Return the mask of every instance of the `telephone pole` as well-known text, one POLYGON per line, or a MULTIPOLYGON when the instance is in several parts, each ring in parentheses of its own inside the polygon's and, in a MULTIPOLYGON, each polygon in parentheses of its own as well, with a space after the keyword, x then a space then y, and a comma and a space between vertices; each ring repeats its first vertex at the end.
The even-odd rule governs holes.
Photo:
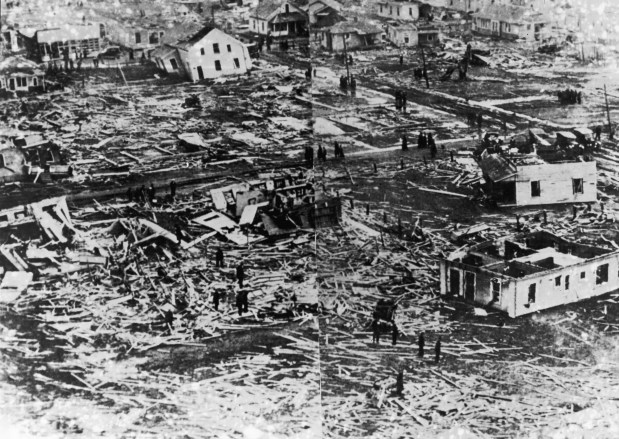
POLYGON ((350 73, 348 61, 347 47, 346 42, 346 34, 344 34, 343 37, 344 54, 345 58, 345 63, 347 74, 347 81, 349 85, 350 83, 350 73))
POLYGON ((610 112, 607 93, 606 84, 604 84, 604 92, 606 109, 608 122, 609 130, 609 139, 613 141, 613 133, 610 115, 610 112))
POLYGON ((427 74, 427 70, 426 66, 425 55, 423 47, 421 47, 421 51, 423 66, 423 75, 425 79, 427 89, 428 87, 429 89, 429 82, 427 74))

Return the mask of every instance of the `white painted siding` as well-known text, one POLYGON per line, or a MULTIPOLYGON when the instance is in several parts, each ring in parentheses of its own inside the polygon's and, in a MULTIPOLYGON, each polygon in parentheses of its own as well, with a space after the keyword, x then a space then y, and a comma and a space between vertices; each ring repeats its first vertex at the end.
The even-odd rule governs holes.
POLYGON ((593 202, 597 200, 597 192, 596 183, 597 179, 596 162, 582 162, 551 164, 518 167, 518 171, 516 183, 516 205, 535 205, 580 202, 593 202), (583 178, 583 193, 573 193, 573 179, 583 178), (540 196, 533 197, 531 191, 531 181, 540 181, 540 196))

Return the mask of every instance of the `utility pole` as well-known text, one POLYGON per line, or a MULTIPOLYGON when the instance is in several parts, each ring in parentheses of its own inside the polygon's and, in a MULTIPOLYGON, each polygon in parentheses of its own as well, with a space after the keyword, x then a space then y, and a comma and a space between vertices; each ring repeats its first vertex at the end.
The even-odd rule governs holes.
POLYGON ((350 84, 350 73, 348 61, 347 47, 346 42, 346 34, 343 34, 343 43, 344 49, 345 63, 347 74, 347 83, 350 84))
POLYGON ((423 66, 423 75, 425 79, 427 89, 428 87, 429 89, 429 83, 427 73, 426 63, 425 59, 425 55, 423 47, 421 47, 421 51, 423 66))
POLYGON ((613 133, 611 121, 610 117, 610 113, 607 93, 606 84, 604 84, 604 88, 605 102, 607 115, 609 130, 609 139, 613 141, 613 133))
POLYGON ((585 42, 581 43, 581 47, 582 59, 583 63, 585 63, 585 54, 584 47, 584 43, 585 42))

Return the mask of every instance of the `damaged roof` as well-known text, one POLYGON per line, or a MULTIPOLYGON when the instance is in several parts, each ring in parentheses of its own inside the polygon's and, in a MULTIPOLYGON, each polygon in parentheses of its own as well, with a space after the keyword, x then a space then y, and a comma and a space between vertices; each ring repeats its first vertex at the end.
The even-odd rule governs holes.
POLYGON ((526 22, 543 22, 548 21, 542 14, 528 8, 517 6, 492 4, 472 15, 475 17, 494 20, 503 22, 516 24, 526 22))
POLYGON ((340 22, 329 28, 330 33, 335 34, 356 33, 361 35, 382 33, 382 29, 379 27, 369 23, 365 22, 340 22))
POLYGON ((44 75, 43 70, 39 68, 38 64, 21 56, 14 56, 12 57, 8 57, 0 61, 0 74, 8 76, 9 75, 26 75, 37 76, 44 75))
POLYGON ((100 24, 89 24, 87 25, 66 25, 65 27, 59 28, 39 30, 36 33, 36 38, 38 43, 49 43, 66 40, 79 40, 100 38, 100 24))
POLYGON ((252 11, 251 16, 262 19, 267 19, 275 12, 285 4, 289 4, 293 8, 297 10, 297 12, 303 12, 295 3, 286 1, 278 0, 264 0, 252 11))
POLYGON ((494 182, 498 182, 506 180, 516 175, 517 173, 517 168, 509 159, 499 154, 491 154, 483 153, 479 163, 484 175, 486 175, 494 182))
POLYGON ((212 26, 205 26, 196 33, 187 39, 178 41, 174 46, 181 48, 186 48, 191 46, 198 42, 206 36, 216 28, 212 26))

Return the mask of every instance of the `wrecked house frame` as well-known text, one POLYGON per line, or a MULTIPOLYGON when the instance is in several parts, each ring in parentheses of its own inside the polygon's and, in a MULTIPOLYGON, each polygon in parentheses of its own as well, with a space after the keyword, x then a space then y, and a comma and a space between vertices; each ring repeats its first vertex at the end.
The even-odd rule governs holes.
POLYGON ((472 247, 466 252, 456 252, 440 262, 440 291, 443 296, 463 299, 468 302, 486 306, 506 312, 512 318, 542 310, 599 296, 616 290, 619 279, 619 250, 612 250, 571 242, 545 231, 531 233, 485 242, 472 247))
POLYGON ((526 154, 517 154, 511 155, 493 154, 483 151, 479 163, 482 170, 488 191, 494 199, 501 204, 506 205, 524 206, 569 203, 582 203, 595 202, 597 198, 597 190, 596 186, 597 176, 596 162, 578 160, 549 162, 536 155, 526 154))
POLYGON ((382 38, 383 30, 373 24, 362 22, 340 22, 333 26, 322 31, 321 40, 321 46, 329 50, 338 52, 346 50, 352 50, 376 47, 382 43, 382 38))
POLYGON ((102 48, 102 35, 105 27, 101 24, 90 24, 86 25, 75 25, 59 28, 38 30, 35 35, 36 43, 39 57, 43 62, 47 62, 51 60, 70 59, 76 59, 78 52, 84 56, 92 56, 97 54, 102 48))

